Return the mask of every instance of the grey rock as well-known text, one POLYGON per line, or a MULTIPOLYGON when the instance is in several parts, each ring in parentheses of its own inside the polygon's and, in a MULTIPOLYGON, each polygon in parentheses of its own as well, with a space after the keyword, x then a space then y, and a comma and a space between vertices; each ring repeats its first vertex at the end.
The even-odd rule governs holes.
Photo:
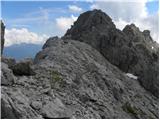
POLYGON ((150 35, 150 31, 149 30, 145 30, 142 32, 133 24, 129 25, 128 25, 124 28, 123 32, 126 33, 126 34, 132 42, 132 48, 135 50, 137 58, 138 58, 138 62, 136 64, 130 65, 129 70, 129 72, 136 74, 138 77, 139 75, 139 80, 142 85, 143 86, 148 90, 154 94, 154 95, 158 97, 159 93, 159 66, 159 44, 152 40, 152 39, 150 35))
MULTIPOLYGON (((144 97, 143 94, 147 96, 152 96, 151 101, 155 101, 153 99, 159 100, 153 96, 145 90, 141 86, 138 81, 130 78, 126 76, 126 74, 122 72, 114 66, 107 61, 98 51, 85 43, 67 39, 64 40, 60 39, 54 40, 52 42, 52 46, 47 47, 41 51, 37 54, 34 61, 35 65, 35 69, 40 70, 39 67, 43 68, 43 72, 42 72, 42 68, 40 74, 44 72, 45 72, 46 76, 51 76, 48 78, 51 84, 51 87, 54 91, 53 93, 61 97, 61 99, 67 106, 68 110, 70 110, 71 114, 70 118, 135 118, 132 113, 127 112, 121 107, 127 102, 131 102, 132 106, 138 106, 138 108, 136 107, 136 115, 139 118, 149 118, 150 116, 155 117, 152 113, 148 112, 150 108, 146 108, 146 107, 142 101, 145 101, 146 104, 148 104, 148 98, 144 97), (137 93, 141 97, 135 97, 137 93), (46 58, 44 60, 43 57, 45 54, 46 58), (58 94, 56 91, 59 91, 58 94), (143 112, 137 112, 142 111, 143 112)), ((45 116, 47 118, 55 118, 53 113, 46 111, 45 116)), ((154 113, 159 114, 155 111, 158 109, 154 108, 154 113)))
POLYGON ((152 39, 150 35, 150 31, 146 30, 142 32, 134 24, 128 25, 125 27, 123 31, 118 30, 115 26, 110 17, 100 10, 95 10, 91 11, 88 11, 80 15, 79 17, 72 27, 66 33, 64 37, 61 38, 66 39, 71 39, 87 43, 88 44, 95 48, 111 63, 119 68, 123 71, 127 73, 132 73, 139 77, 139 79, 138 79, 143 87, 148 90, 153 94, 158 97, 158 68, 159 48, 159 44, 152 40, 152 39), (150 74, 148 74, 149 72, 150 70, 150 74))
POLYGON ((2 87, 2 99, 6 98, 11 100, 12 105, 11 105, 4 101, 4 106, 9 106, 9 110, 8 107, 3 107, 1 111, 14 111, 9 113, 5 112, 3 118, 7 118, 7 114, 11 114, 9 118, 45 118, 49 119, 58 118, 72 118, 76 119, 81 118, 137 118, 158 118, 158 99, 154 96, 141 87, 141 86, 137 80, 131 79, 124 73, 116 67, 109 63, 98 51, 87 44, 77 41, 73 40, 69 40, 55 39, 52 44, 52 46, 48 46, 37 54, 34 60, 34 64, 31 65, 36 74, 33 76, 17 76, 17 79, 14 85, 2 87), (43 59, 43 55, 47 55, 45 59, 43 59), (129 105, 126 103, 130 103, 129 105))
POLYGON ((32 107, 36 110, 40 110, 42 107, 42 103, 39 101, 33 101, 31 104, 32 107))
POLYGON ((70 36, 71 39, 76 40, 87 43, 88 44, 95 48, 110 62, 114 65, 118 66, 120 69, 126 72, 128 71, 130 65, 137 63, 138 58, 137 58, 136 54, 133 49, 130 48, 131 44, 129 39, 128 38, 122 31, 118 30, 112 21, 112 20, 110 17, 100 10, 94 10, 92 11, 88 11, 80 15, 78 19, 71 28, 66 32, 65 36, 70 36))
POLYGON ((58 37, 56 36, 54 37, 50 37, 43 46, 42 49, 45 49, 47 47, 53 46, 53 43, 55 42, 51 42, 58 39, 58 37))
POLYGON ((1 118, 4 119, 5 118, 6 119, 13 118, 11 119, 16 119, 17 117, 16 116, 16 112, 14 110, 15 107, 13 101, 12 103, 11 97, 10 99, 7 95, 3 95, 2 93, 1 100, 1 111, 2 109, 1 114, 1 118))
POLYGON ((2 62, 1 63, 1 85, 11 85, 15 82, 16 78, 13 74, 12 70, 9 69, 7 64, 6 64, 2 62))
POLYGON ((18 88, 20 87, 15 88, 15 87, 10 88, 2 87, 2 96, 1 100, 3 105, 1 106, 1 110, 3 111, 1 115, 3 115, 0 117, 4 118, 13 119, 19 119, 22 118, 20 119, 34 118, 32 119, 37 118, 42 118, 42 116, 38 114, 37 113, 34 109, 33 110, 29 103, 29 99, 21 92, 22 90, 18 88))
POLYGON ((31 67, 32 63, 33 64, 32 60, 28 59, 24 59, 26 60, 22 60, 18 62, 14 65, 12 69, 14 74, 17 75, 21 75, 19 76, 25 75, 29 75, 27 76, 31 75, 34 75, 35 74, 32 68, 31 67))
POLYGON ((0 20, 1 24, 1 31, 0 36, 1 34, 1 53, 2 55, 3 51, 5 41, 4 36, 5 32, 5 28, 4 24, 2 20, 0 20))
POLYGON ((47 104, 43 106, 42 110, 42 114, 43 118, 52 119, 61 118, 61 119, 65 118, 69 119, 70 118, 69 113, 68 111, 70 110, 66 109, 66 108, 61 102, 59 99, 56 99, 56 101, 52 102, 45 103, 47 104))
POLYGON ((12 69, 14 68, 12 67, 16 64, 16 60, 13 58, 6 57, 2 57, 1 61, 2 59, 2 63, 3 62, 8 65, 9 68, 12 69))

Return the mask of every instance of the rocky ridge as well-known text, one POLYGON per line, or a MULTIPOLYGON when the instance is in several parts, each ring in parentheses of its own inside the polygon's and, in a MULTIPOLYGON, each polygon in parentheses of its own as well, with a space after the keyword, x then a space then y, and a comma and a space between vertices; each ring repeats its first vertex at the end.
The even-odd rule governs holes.
POLYGON ((159 66, 159 47, 158 43, 154 42, 152 39, 148 30, 141 32, 134 24, 128 25, 123 29, 123 31, 118 30, 112 21, 110 17, 100 10, 95 10, 91 11, 88 11, 80 15, 78 19, 71 28, 66 33, 64 39, 68 38, 84 42, 90 45, 96 49, 111 63, 116 66, 123 71, 128 73, 132 73, 139 77, 139 80, 142 85, 148 90, 158 97, 159 93, 159 89, 158 83, 159 79, 159 66))
MULTIPOLYGON (((10 58, 2 58, 1 64, 2 68, 1 72, 2 78, 1 85, 1 101, 2 105, 1 107, 2 113, 1 111, 2 118, 42 118, 46 119, 61 118, 130 118, 159 118, 158 98, 157 94, 152 94, 151 86, 159 83, 151 77, 152 81, 149 83, 144 83, 143 78, 147 79, 147 76, 139 76, 138 72, 131 69, 132 66, 139 70, 138 66, 140 57, 144 57, 148 61, 157 65, 156 58, 158 46, 157 43, 153 42, 148 35, 148 31, 141 32, 136 30, 138 34, 147 36, 136 39, 139 35, 135 34, 131 37, 133 32, 132 28, 130 34, 127 33, 132 25, 127 26, 123 31, 117 30, 109 17, 104 13, 98 10, 94 10, 85 13, 80 16, 74 26, 66 34, 63 38, 53 37, 49 38, 41 50, 36 56, 34 60, 30 59, 24 60, 18 62, 10 58), (114 64, 119 62, 122 66, 125 58, 125 54, 128 58, 128 60, 137 58, 136 64, 126 65, 123 70, 119 65, 114 64), (102 53, 105 50, 112 51, 112 54, 119 52, 119 57, 123 54, 122 61, 117 61, 116 57, 111 56, 107 59, 107 54, 102 53), (133 43, 133 40, 148 46, 142 49, 138 49, 137 44, 133 43), (101 47, 98 45, 100 41, 104 41, 101 47), (98 36, 100 31, 104 35, 98 36), (148 58, 151 54, 155 57, 148 58), (153 45, 154 48, 153 52, 151 45, 153 45), (106 36, 111 38, 106 40, 106 36), (150 89, 146 89, 147 84, 150 89), (89 32, 90 27, 93 31, 89 32), (127 48, 129 53, 125 52, 127 48), (126 74, 128 72, 135 74, 126 74), (100 25, 99 26, 99 22, 104 24, 100 25), (74 34, 76 38, 72 38, 74 34), (80 39, 76 39, 78 35, 80 39), (111 35, 116 36, 115 39, 111 35), (138 56, 136 52, 140 52, 138 56), (135 78, 137 74, 138 80, 135 78), (146 42, 147 39, 151 42, 146 42), (143 51, 145 54, 141 55, 143 51)), ((147 75, 142 71, 145 69, 141 69, 143 75, 147 75)), ((145 65, 149 65, 147 63, 144 62, 145 65)), ((158 89, 155 85, 156 90, 158 89)), ((151 76, 153 76, 151 72, 151 76)))

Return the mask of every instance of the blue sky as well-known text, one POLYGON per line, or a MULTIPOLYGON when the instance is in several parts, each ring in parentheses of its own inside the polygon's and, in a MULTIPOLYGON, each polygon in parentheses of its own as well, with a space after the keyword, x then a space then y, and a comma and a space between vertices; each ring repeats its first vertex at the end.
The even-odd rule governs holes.
MULTIPOLYGON (((8 28, 25 26, 29 28, 33 31, 36 32, 41 33, 41 29, 36 29, 35 27, 37 27, 39 28, 40 23, 38 21, 30 20, 26 20, 26 22, 22 19, 28 18, 32 19, 33 18, 40 17, 45 16, 45 14, 48 14, 48 19, 53 21, 57 18, 62 16, 65 17, 70 17, 71 15, 78 16, 79 16, 79 13, 75 12, 69 11, 68 6, 71 5, 77 5, 77 3, 79 7, 83 8, 83 11, 85 11, 89 10, 90 3, 82 2, 78 2, 71 1, 67 2, 67 1, 60 2, 56 1, 52 2, 53 1, 45 2, 46 1, 36 2, 31 1, 29 2, 18 2, 4 1, 6 2, 2 2, 2 17, 6 23, 7 26, 6 27, 8 28), (22 18, 20 23, 16 22, 17 19, 20 19, 18 18, 22 18), (46 13, 45 12, 46 10, 46 13), (22 24, 23 23, 25 24, 22 24)), ((43 33, 46 31, 42 31, 43 33)), ((48 32, 47 30, 46 32, 48 32)), ((51 30, 50 32, 52 32, 51 30)))
MULTIPOLYGON (((146 0, 141 0, 141 2, 127 2, 123 2, 123 0, 120 2, 109 0, 111 1, 94 1, 90 2, 80 1, 42 1, 37 2, 31 1, 16 1, 2 1, 2 15, 1 17, 5 23, 6 27, 6 41, 5 45, 10 46, 16 44, 26 43, 27 44, 43 44, 47 38, 55 35, 62 36, 65 32, 70 26, 77 18, 80 14, 88 10, 95 9, 93 8, 101 9, 105 12, 110 16, 111 16, 117 27, 117 28, 122 29, 126 24, 135 23, 142 30, 147 29, 151 30, 152 37, 157 40, 158 32, 158 18, 158 0, 154 0, 149 2, 146 0)), ((130 1, 132 0, 127 0, 130 1)))
POLYGON ((158 11, 159 7, 159 5, 158 1, 152 1, 154 2, 150 2, 146 3, 146 6, 149 13, 152 14, 158 11))

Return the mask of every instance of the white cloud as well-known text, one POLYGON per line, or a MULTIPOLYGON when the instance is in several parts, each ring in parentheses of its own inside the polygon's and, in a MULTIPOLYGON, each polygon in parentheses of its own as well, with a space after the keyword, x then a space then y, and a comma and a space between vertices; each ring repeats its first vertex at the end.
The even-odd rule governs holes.
POLYGON ((14 44, 20 44, 22 43, 31 44, 29 43, 34 44, 43 44, 48 37, 47 35, 43 34, 44 35, 39 35, 33 32, 31 32, 27 29, 25 28, 19 29, 14 28, 10 29, 6 29, 5 32, 5 46, 10 46, 14 44))
POLYGON ((72 17, 61 17, 56 19, 56 24, 58 28, 64 32, 65 31, 71 27, 71 25, 73 25, 74 21, 76 21, 77 19, 78 18, 72 15, 70 16, 72 17))
POLYGON ((133 23, 143 31, 143 30, 148 29, 151 31, 151 35, 154 40, 157 41, 158 41, 158 32, 159 34, 158 27, 158 13, 154 14, 155 15, 150 15, 147 10, 146 5, 147 2, 151 2, 151 0, 141 0, 139 1, 133 0, 133 2, 131 2, 127 0, 125 1, 119 0, 119 2, 107 1, 99 1, 93 2, 93 4, 89 7, 92 9, 100 9, 109 15, 113 20, 117 27, 118 28, 122 30, 126 25, 126 24, 130 24, 133 23))
POLYGON ((99 5, 97 4, 92 4, 90 7, 90 9, 100 9, 99 5))
POLYGON ((115 20, 118 20, 120 18, 126 21, 128 21, 139 18, 145 17, 147 16, 147 12, 145 6, 145 2, 146 1, 142 0, 141 2, 108 2, 104 1, 98 2, 98 1, 91 5, 91 9, 95 9, 95 8, 99 9, 99 8, 103 10, 104 11, 115 20), (143 1, 144 1, 143 3, 142 1, 143 1))
POLYGON ((120 19, 115 21, 113 20, 115 24, 118 29, 123 30, 123 29, 127 24, 131 24, 131 22, 127 22, 125 21, 120 18, 120 19))
POLYGON ((78 13, 83 11, 82 8, 79 7, 75 5, 69 5, 68 7, 70 11, 74 12, 78 12, 78 13))

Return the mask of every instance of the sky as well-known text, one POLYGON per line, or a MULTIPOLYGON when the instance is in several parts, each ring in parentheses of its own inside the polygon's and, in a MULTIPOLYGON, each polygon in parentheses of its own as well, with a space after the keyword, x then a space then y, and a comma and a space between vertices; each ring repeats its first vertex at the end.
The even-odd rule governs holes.
POLYGON ((151 35, 154 40, 158 42, 158 25, 159 27, 158 18, 158 13, 159 5, 158 0, 100 0, 95 0, 67 1, 41 1, 14 1, 10 0, 4 1, 1 1, 1 18, 4 22, 6 26, 5 37, 5 47, 11 46, 17 44, 24 44, 22 43, 31 44, 44 44, 47 38, 54 36, 62 36, 65 34, 66 30, 70 28, 70 27, 77 19, 80 14, 86 11, 94 9, 100 9, 110 16, 114 22, 117 28, 122 30, 127 24, 133 23, 143 31, 143 30, 147 29, 151 31, 151 35))

